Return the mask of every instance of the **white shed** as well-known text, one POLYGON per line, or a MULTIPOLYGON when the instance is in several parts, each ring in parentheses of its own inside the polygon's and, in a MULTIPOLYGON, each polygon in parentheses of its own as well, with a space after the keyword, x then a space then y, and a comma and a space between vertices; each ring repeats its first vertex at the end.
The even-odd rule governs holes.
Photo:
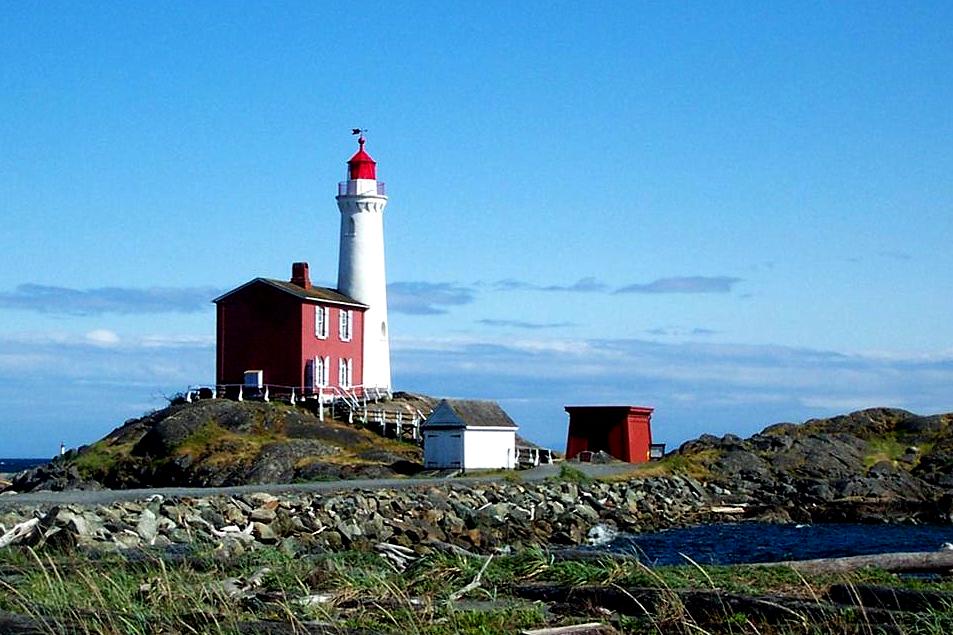
POLYGON ((455 468, 466 469, 488 469, 513 468, 516 464, 515 435, 518 427, 496 402, 471 400, 442 400, 421 426, 424 443, 424 468, 439 469, 455 468))

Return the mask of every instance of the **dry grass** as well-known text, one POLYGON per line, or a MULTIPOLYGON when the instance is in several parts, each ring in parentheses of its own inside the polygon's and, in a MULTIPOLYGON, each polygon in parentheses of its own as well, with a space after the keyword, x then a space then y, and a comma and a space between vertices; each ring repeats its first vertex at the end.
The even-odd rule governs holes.
MULTIPOLYGON (((557 561, 540 547, 490 559, 435 553, 417 560, 406 571, 398 571, 387 561, 370 553, 292 554, 264 547, 223 560, 210 545, 187 558, 167 561, 157 555, 128 559, 116 554, 90 558, 75 554, 9 549, 0 551, 0 609, 32 618, 44 633, 233 633, 254 631, 256 621, 273 620, 269 633, 305 632, 305 623, 316 620, 347 633, 347 629, 438 635, 454 633, 512 633, 524 629, 586 621, 608 621, 624 632, 641 633, 714 634, 879 633, 883 627, 863 611, 834 611, 821 620, 790 611, 779 623, 737 612, 727 600, 701 613, 685 604, 685 590, 700 590, 716 594, 783 595, 810 601, 821 598, 829 585, 835 583, 905 586, 905 580, 879 572, 806 579, 790 569, 755 567, 703 567, 689 561, 684 566, 653 569, 633 560, 589 562, 557 561), (588 602, 546 608, 519 598, 513 591, 525 583, 549 584, 567 589, 584 586, 607 589, 630 597, 632 609, 609 614, 588 602), (241 588, 258 573, 261 582, 240 597, 228 592, 225 580, 232 579, 241 588), (650 604, 639 604, 640 590, 654 588, 656 597, 650 604)), ((950 632, 953 610, 936 610, 917 614, 898 615, 887 630, 902 635, 937 635, 950 632)))
POLYGON ((654 461, 633 465, 631 470, 599 479, 608 482, 616 482, 634 479, 664 476, 689 476, 698 480, 705 480, 711 477, 711 470, 707 467, 721 455, 718 450, 712 449, 690 454, 671 454, 658 461, 654 461))

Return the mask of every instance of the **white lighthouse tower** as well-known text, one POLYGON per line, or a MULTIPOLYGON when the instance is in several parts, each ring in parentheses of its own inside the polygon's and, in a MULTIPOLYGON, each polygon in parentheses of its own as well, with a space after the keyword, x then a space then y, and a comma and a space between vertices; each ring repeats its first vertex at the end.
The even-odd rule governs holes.
POLYGON ((365 139, 362 133, 358 140, 360 149, 348 162, 348 180, 339 183, 337 202, 341 215, 339 262, 337 287, 340 292, 368 306, 364 316, 363 350, 363 382, 365 390, 377 388, 391 392, 391 382, 383 228, 383 212, 387 202, 384 185, 376 180, 376 163, 364 149, 365 139))

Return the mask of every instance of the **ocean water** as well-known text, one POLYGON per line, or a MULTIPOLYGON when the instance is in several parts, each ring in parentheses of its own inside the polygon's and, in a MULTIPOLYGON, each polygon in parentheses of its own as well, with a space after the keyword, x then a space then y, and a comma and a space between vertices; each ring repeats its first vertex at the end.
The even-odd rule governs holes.
POLYGON ((42 464, 49 462, 50 458, 0 458, 0 473, 15 473, 42 464))
POLYGON ((682 554, 701 564, 736 564, 837 557, 911 551, 936 551, 945 543, 953 543, 953 525, 822 524, 806 525, 754 523, 708 525, 640 534, 621 534, 603 548, 618 553, 636 553, 648 564, 664 565, 688 563, 682 554))

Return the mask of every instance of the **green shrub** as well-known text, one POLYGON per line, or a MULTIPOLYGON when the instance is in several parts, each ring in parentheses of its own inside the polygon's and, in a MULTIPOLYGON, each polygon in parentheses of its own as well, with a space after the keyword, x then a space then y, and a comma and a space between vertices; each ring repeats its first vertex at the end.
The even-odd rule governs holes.
POLYGON ((566 464, 561 464, 558 480, 579 484, 589 483, 592 479, 581 470, 566 464))

